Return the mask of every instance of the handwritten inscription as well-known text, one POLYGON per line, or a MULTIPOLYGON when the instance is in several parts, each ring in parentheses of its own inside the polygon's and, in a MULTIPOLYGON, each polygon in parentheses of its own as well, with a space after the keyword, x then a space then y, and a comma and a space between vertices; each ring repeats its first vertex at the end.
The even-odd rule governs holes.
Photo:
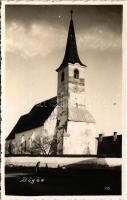
POLYGON ((20 183, 28 183, 31 184, 38 183, 42 182, 40 183, 44 182, 44 179, 40 178, 42 177, 32 178, 33 177, 26 178, 28 177, 23 177, 20 181, 20 183))

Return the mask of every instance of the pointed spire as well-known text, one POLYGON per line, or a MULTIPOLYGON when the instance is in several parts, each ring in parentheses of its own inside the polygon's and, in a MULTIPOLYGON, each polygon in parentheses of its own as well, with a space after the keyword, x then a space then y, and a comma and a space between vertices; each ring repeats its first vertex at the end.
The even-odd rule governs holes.
POLYGON ((71 18, 70 22, 68 35, 66 47, 64 58, 62 63, 58 69, 55 71, 58 71, 67 66, 68 64, 69 63, 73 63, 71 64, 78 63, 81 65, 86 67, 80 60, 78 54, 76 40, 74 26, 72 17, 73 13, 73 10, 70 11, 71 17, 71 18))
POLYGON ((72 21, 73 10, 70 11, 71 15, 71 19, 72 21))

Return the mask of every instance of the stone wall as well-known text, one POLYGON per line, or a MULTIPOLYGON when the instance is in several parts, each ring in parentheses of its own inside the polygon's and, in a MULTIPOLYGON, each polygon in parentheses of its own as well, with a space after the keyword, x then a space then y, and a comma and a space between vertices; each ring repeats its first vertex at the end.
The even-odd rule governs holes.
POLYGON ((58 83, 57 94, 58 98, 57 103, 58 101, 57 112, 57 125, 56 129, 57 143, 57 154, 63 154, 63 136, 65 127, 67 122, 68 114, 68 69, 67 67, 65 68, 59 72, 58 73, 58 83), (62 73, 64 73, 64 78, 62 81, 61 77, 62 79, 62 73))
POLYGON ((81 66, 78 64, 69 64, 69 72, 68 76, 69 74, 68 87, 68 105, 70 111, 71 107, 76 107, 83 109, 85 108, 85 68, 81 66), (74 71, 76 68, 79 72, 79 79, 75 79, 74 76, 74 71))
POLYGON ((86 108, 85 103, 85 73, 86 69, 78 63, 73 64, 69 63, 67 67, 58 72, 58 87, 57 91, 58 99, 58 105, 57 126, 57 143, 58 141, 57 148, 57 154, 87 154, 85 155, 92 154, 96 154, 97 151, 95 135, 93 128, 94 127, 94 123, 86 123, 85 119, 77 119, 77 123, 75 120, 71 119, 71 114, 72 116, 75 110, 75 114, 76 116, 78 111, 82 111, 84 113, 86 108), (75 77, 75 70, 77 71, 78 75, 79 76, 75 77), (64 72, 64 79, 62 76, 64 72))

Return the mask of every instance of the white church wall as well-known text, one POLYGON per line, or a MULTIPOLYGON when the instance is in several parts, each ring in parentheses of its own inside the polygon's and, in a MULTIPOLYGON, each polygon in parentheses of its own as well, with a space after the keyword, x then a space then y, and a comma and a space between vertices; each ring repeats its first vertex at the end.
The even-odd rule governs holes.
MULTIPOLYGON (((7 141, 6 144, 6 149, 8 149, 9 143, 13 141, 13 153, 17 154, 24 153, 31 153, 31 149, 33 148, 34 141, 36 141, 38 139, 44 139, 42 138, 47 137, 51 140, 52 140, 55 133, 56 119, 57 111, 56 107, 49 117, 45 122, 44 125, 36 128, 19 133, 16 133, 15 135, 15 139, 7 141), (26 146, 26 148, 22 153, 22 143, 24 146, 24 142, 26 146)), ((49 143, 49 148, 47 149, 50 149, 50 145, 49 143)), ((8 153, 7 150, 6 153, 8 153)))
POLYGON ((49 117, 45 122, 43 126, 44 132, 45 130, 44 134, 50 137, 53 137, 55 133, 56 122, 57 114, 57 109, 56 107, 49 117))
POLYGON ((5 146, 5 154, 15 154, 15 139, 10 139, 6 141, 5 146))
MULTIPOLYGON (((29 152, 30 154, 30 149, 32 140, 38 136, 36 135, 41 135, 43 127, 41 126, 37 128, 35 128, 30 130, 15 134, 15 146, 16 150, 15 148, 16 153, 22 153, 21 148, 21 144, 26 141, 26 150, 27 154, 29 152), (24 141, 21 140, 23 140, 22 138, 24 137, 24 141)), ((23 153, 25 153, 24 151, 23 153)))
POLYGON ((63 146, 63 154, 83 154, 87 155, 92 154, 96 154, 97 152, 97 142, 95 138, 94 132, 95 124, 90 123, 80 122, 69 121, 68 124, 67 133, 64 137, 63 146))

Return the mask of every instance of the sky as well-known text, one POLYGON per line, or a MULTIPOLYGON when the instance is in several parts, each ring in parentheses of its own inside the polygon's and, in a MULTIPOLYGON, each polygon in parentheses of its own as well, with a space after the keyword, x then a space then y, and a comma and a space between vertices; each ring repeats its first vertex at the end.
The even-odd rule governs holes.
POLYGON ((70 18, 70 10, 73 9, 73 17, 78 51, 81 62, 87 65, 85 81, 86 83, 86 107, 96 120, 96 135, 103 132, 106 135, 111 135, 116 130, 120 135, 122 132, 122 6, 118 5, 49 5, 6 5, 5 14, 5 96, 5 137, 10 133, 20 116, 29 112, 34 105, 54 96, 57 94, 57 74, 56 70, 62 62, 64 56, 70 18))

